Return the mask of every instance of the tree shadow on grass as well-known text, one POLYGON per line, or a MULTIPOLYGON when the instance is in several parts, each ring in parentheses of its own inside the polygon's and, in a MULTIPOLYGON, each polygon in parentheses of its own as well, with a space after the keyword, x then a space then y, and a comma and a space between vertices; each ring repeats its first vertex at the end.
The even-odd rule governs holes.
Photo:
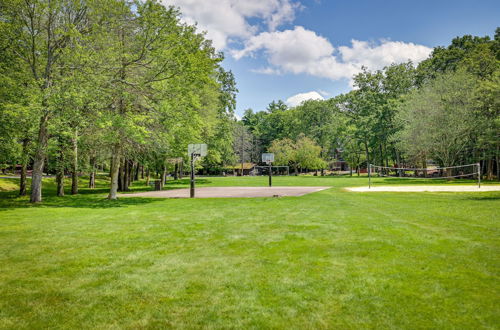
MULTIPOLYGON (((490 193, 488 194, 484 194, 469 196, 463 198, 464 200, 481 201, 489 201, 500 200, 500 193, 490 193)), ((473 193, 476 194, 478 193, 473 193)))
MULTIPOLYGON (((190 178, 182 178, 184 179, 172 180, 167 180, 166 184, 167 188, 168 186, 177 185, 183 185, 187 187, 190 185, 190 178)), ((195 181, 196 184, 204 184, 213 183, 210 180, 202 178, 196 178, 195 181)))
MULTIPOLYGON (((131 197, 119 198, 113 201, 106 199, 109 189, 105 182, 99 182, 97 187, 92 189, 86 187, 86 182, 80 182, 79 190, 77 195, 70 195, 71 190, 67 182, 65 186, 65 191, 66 195, 63 197, 58 197, 56 191, 56 186, 54 180, 44 180, 43 185, 43 200, 41 203, 33 204, 29 202, 29 181, 27 196, 19 197, 18 189, 14 189, 5 191, 0 191, 0 211, 4 211, 19 208, 48 208, 53 207, 60 208, 64 207, 69 208, 90 208, 94 209, 103 208, 112 208, 134 206, 167 200, 165 198, 137 197, 131 197)), ((189 187, 190 178, 168 181, 163 189, 168 190, 189 187)), ((122 194, 139 192, 152 191, 154 187, 143 184, 145 182, 137 182, 136 185, 132 184, 129 191, 119 193, 122 194)), ((10 185, 19 185, 19 179, 14 178, 12 179, 2 179, 10 185)), ((196 179, 196 184, 202 184, 211 183, 211 181, 206 179, 196 179)))
POLYGON ((110 200, 106 199, 106 195, 96 191, 93 195, 89 193, 76 195, 68 195, 61 198, 51 194, 44 194, 42 203, 33 204, 29 202, 29 196, 19 197, 17 191, 10 191, 8 192, 0 192, 0 212, 20 208, 87 208, 94 209, 115 208, 142 205, 164 200, 161 198, 148 198, 134 197, 120 198, 117 200, 110 200))

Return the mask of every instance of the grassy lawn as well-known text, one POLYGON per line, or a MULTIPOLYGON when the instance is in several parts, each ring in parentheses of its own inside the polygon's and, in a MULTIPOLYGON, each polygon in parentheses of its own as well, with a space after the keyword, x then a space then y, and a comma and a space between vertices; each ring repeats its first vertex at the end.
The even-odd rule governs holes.
MULTIPOLYGON (((500 192, 482 193, 355 193, 342 191, 343 187, 368 184, 366 178, 311 177, 274 177, 274 185, 332 186, 331 189, 300 197, 236 199, 180 199, 124 198, 115 202, 105 200, 106 181, 101 178, 95 191, 82 188, 79 196, 55 197, 54 179, 46 179, 44 204, 35 206, 29 205, 26 198, 15 198, 16 179, 0 179, 0 328, 200 328, 445 328, 498 328, 500 324, 500 246, 499 242, 500 192)), ((199 178, 198 186, 253 186, 267 184, 267 177, 223 178, 199 178)), ((169 188, 187 187, 187 179, 169 183, 169 188)), ((376 183, 409 184, 405 181, 375 179, 376 183)), ((142 183, 133 185, 134 190, 148 190, 142 183)))

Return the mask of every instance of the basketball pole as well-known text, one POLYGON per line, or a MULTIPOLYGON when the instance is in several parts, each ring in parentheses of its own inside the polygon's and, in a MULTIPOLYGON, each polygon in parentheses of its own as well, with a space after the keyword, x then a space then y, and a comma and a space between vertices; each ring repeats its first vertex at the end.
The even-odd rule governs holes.
POLYGON ((190 198, 194 198, 195 196, 195 184, 194 165, 194 153, 191 153, 191 166, 190 185, 190 198))
POLYGON ((269 187, 272 187, 272 164, 273 163, 269 162, 269 187))

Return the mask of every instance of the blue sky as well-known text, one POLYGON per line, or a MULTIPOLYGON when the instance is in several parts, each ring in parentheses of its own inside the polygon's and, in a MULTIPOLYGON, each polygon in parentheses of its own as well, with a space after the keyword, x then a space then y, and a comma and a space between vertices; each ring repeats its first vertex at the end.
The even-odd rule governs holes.
POLYGON ((197 23, 200 29, 206 30, 217 49, 225 53, 224 67, 233 71, 239 88, 237 114, 241 115, 245 109, 264 110, 271 101, 280 99, 294 105, 307 98, 327 98, 349 91, 351 87, 351 77, 364 65, 371 69, 379 69, 393 62, 402 62, 410 59, 416 63, 426 58, 434 46, 449 45, 452 38, 466 34, 492 36, 496 27, 500 25, 500 1, 452 1, 436 0, 432 1, 378 0, 353 1, 301 0, 164 0, 164 3, 178 6, 183 14, 183 19, 189 23, 197 23))

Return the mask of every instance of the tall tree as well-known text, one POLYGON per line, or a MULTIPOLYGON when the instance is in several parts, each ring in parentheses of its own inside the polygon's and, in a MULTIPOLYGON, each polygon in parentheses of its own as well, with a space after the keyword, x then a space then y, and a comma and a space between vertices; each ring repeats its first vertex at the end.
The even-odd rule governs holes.
POLYGON ((49 1, 37 0, 15 1, 3 1, 2 9, 0 13, 0 20, 8 25, 7 34, 1 37, 13 41, 9 49, 16 55, 22 59, 26 68, 24 71, 30 73, 29 85, 35 89, 37 100, 37 106, 32 108, 32 118, 38 118, 37 137, 35 143, 35 149, 30 202, 40 202, 42 198, 42 173, 45 161, 49 136, 48 125, 53 113, 53 90, 65 75, 58 67, 61 63, 67 64, 76 48, 80 35, 86 33, 88 28, 87 7, 84 1, 76 0, 55 0, 49 1))

